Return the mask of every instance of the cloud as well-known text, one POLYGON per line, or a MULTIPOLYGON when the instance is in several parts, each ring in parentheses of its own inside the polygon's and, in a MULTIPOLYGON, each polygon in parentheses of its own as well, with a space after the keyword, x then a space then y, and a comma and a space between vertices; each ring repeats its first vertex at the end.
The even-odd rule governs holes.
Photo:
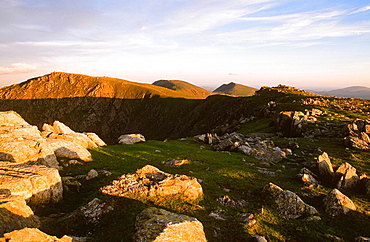
POLYGON ((355 14, 363 12, 370 10, 370 5, 366 6, 365 6, 354 11, 349 14, 355 14))
POLYGON ((14 74, 25 73, 29 73, 37 70, 37 68, 36 66, 23 63, 14 63, 10 65, 6 67, 4 67, 0 66, 0 74, 14 74))

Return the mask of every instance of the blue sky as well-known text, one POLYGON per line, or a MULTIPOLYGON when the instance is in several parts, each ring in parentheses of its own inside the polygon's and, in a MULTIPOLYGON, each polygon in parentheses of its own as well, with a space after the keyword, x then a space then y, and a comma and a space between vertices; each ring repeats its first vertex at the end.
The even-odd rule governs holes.
POLYGON ((357 85, 370 86, 370 2, 362 0, 230 0, 226 1, 210 0, 134 0, 129 1, 97 0, 32 0, 0 0, 0 86, 8 85, 55 71, 78 73, 96 76, 108 76, 149 83, 159 79, 176 79, 185 80, 200 86, 218 86, 232 81, 255 87, 283 84, 304 88, 329 89, 357 85))

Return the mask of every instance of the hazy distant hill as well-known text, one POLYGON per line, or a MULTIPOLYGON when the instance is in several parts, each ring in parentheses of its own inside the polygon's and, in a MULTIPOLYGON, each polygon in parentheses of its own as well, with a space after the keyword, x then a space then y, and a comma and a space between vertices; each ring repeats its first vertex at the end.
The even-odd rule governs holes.
POLYGON ((332 90, 330 91, 321 91, 315 92, 322 95, 331 96, 346 97, 355 98, 370 99, 370 88, 362 86, 352 86, 344 88, 332 90))
POLYGON ((248 86, 247 86, 231 82, 231 83, 222 85, 213 91, 215 93, 220 93, 237 96, 250 96, 254 95, 255 91, 259 90, 248 86))
POLYGON ((203 98, 203 96, 199 97, 195 95, 186 94, 186 92, 179 92, 158 86, 148 84, 138 83, 116 78, 102 77, 95 77, 84 75, 59 72, 55 72, 39 77, 33 78, 19 84, 15 84, 7 87, 0 88, 0 99, 30 99, 53 98, 82 97, 102 97, 115 98, 134 99, 155 96, 165 97, 198 98, 203 98))
POLYGON ((205 98, 212 94, 212 93, 202 88, 189 83, 184 81, 176 80, 158 80, 153 83, 153 85, 167 88, 171 90, 178 91, 176 92, 182 93, 187 96, 193 96, 199 98, 205 98))

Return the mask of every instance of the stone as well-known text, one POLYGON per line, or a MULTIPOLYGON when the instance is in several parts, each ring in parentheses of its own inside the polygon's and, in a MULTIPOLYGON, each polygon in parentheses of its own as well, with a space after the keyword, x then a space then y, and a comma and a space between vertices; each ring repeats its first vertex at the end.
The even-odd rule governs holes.
POLYGON ((41 224, 39 218, 35 216, 31 208, 27 205, 25 201, 22 197, 13 195, 0 195, 0 237, 5 233, 12 232, 10 231, 21 229, 27 227, 36 227, 34 228, 40 227, 41 224))
POLYGON ((264 236, 256 235, 252 235, 252 236, 256 242, 268 242, 266 238, 264 236))
MULTIPOLYGON (((73 242, 78 240, 74 240, 72 237, 66 236, 61 237, 63 238, 58 239, 57 237, 48 235, 36 228, 24 228, 20 230, 16 230, 9 233, 4 234, 3 241, 10 242, 73 242)), ((2 240, 0 237, 0 241, 2 242, 2 240)))
POLYGON ((243 223, 245 227, 250 227, 256 224, 257 223, 257 219, 256 221, 254 214, 248 213, 244 213, 240 214, 239 220, 243 223))
POLYGON ((0 112, 0 126, 6 125, 21 126, 25 126, 29 125, 19 114, 13 111, 3 111, 5 112, 0 112))
POLYGON ((43 204, 51 202, 59 202, 62 198, 63 190, 60 176, 58 170, 54 168, 50 168, 43 166, 30 165, 7 162, 0 162, 0 189, 8 189, 12 195, 16 195, 21 197, 25 200, 29 200, 29 203, 36 204, 43 204))
POLYGON ((202 188, 196 178, 189 177, 185 175, 174 175, 166 173, 151 165, 147 165, 142 168, 137 170, 135 173, 122 175, 118 180, 114 180, 111 185, 105 186, 100 189, 102 193, 115 196, 121 196, 125 197, 134 195, 135 196, 145 197, 156 200, 156 196, 180 196, 183 200, 191 201, 199 199, 203 194, 202 188))
POLYGON ((340 189, 351 189, 355 188, 358 184, 360 180, 360 179, 356 172, 356 168, 355 168, 348 163, 346 163, 348 162, 344 163, 336 170, 334 179, 334 183, 335 183, 337 188, 340 189))
POLYGON ((89 139, 95 143, 98 147, 102 147, 107 145, 96 133, 88 132, 86 133, 84 133, 89 139))
POLYGON ((86 149, 96 148, 98 147, 86 134, 80 133, 73 133, 71 134, 53 134, 48 136, 48 138, 56 139, 60 139, 72 142, 77 144, 86 149))
POLYGON ((228 196, 220 196, 222 197, 218 197, 216 200, 218 203, 224 206, 231 207, 242 207, 246 205, 246 201, 244 200, 235 200, 231 198, 228 196))
POLYGON ((84 161, 90 161, 92 160, 90 152, 81 146, 75 143, 68 141, 59 139, 55 139, 47 138, 46 141, 49 147, 53 150, 55 154, 58 158, 77 159, 84 161))
POLYGON ((118 139, 118 143, 121 144, 132 144, 140 142, 144 142, 146 141, 145 137, 141 134, 124 134, 126 135, 121 135, 118 139))
POLYGON ((99 174, 98 173, 95 169, 91 169, 87 174, 86 178, 84 179, 89 180, 96 178, 97 177, 98 177, 99 174))
POLYGON ((114 210, 114 208, 98 198, 94 198, 93 200, 69 214, 64 217, 63 220, 78 220, 83 219, 86 224, 98 224, 99 221, 103 215, 108 213, 114 210))
POLYGON ((186 159, 182 159, 184 160, 172 160, 166 161, 164 165, 168 167, 179 167, 185 164, 187 164, 191 163, 191 161, 186 159))
POLYGON ((303 168, 302 168, 300 172, 297 176, 305 185, 310 186, 318 186, 319 184, 318 178, 316 174, 315 174, 307 168, 305 167, 303 168))
POLYGON ((222 221, 229 219, 229 215, 228 217, 222 210, 214 210, 210 212, 209 215, 211 217, 217 220, 224 220, 222 221))
POLYGON ((325 151, 324 153, 319 156, 317 161, 318 171, 319 169, 319 174, 322 180, 327 181, 332 180, 334 176, 334 171, 332 165, 332 164, 328 155, 325 151))
POLYGON ((270 183, 264 187, 264 191, 266 191, 274 198, 274 202, 277 204, 278 210, 281 216, 286 219, 294 219, 315 214, 319 212, 314 207, 304 203, 302 199, 296 194, 288 190, 284 190, 276 185, 271 183, 270 183))
POLYGON ((328 193, 329 194, 325 197, 324 202, 325 212, 331 216, 335 216, 342 215, 347 213, 351 210, 356 210, 356 207, 352 200, 346 196, 337 189, 335 189, 328 193))
POLYGON ((195 218, 184 215, 169 212, 163 209, 155 208, 156 207, 151 207, 144 210, 137 216, 135 226, 136 231, 135 233, 134 242, 150 242, 148 241, 163 242, 167 241, 176 242, 183 242, 187 241, 200 242, 207 242, 203 229, 203 225, 195 218))
POLYGON ((58 134, 74 134, 75 132, 66 125, 65 124, 61 122, 56 120, 56 121, 53 122, 53 133, 58 134))

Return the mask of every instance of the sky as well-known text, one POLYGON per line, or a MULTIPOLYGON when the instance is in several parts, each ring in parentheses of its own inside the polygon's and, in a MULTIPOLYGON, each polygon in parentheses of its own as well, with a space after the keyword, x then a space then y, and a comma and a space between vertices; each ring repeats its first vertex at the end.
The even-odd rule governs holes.
POLYGON ((39 76, 57 71, 90 75, 115 77, 138 82, 151 83, 160 79, 171 79, 184 80, 199 86, 216 87, 224 83, 234 82, 255 87, 283 84, 306 89, 325 90, 354 86, 370 86, 370 1, 365 0, 208 0, 33 0, 0 0, 0 87, 24 81, 32 77, 39 76))

